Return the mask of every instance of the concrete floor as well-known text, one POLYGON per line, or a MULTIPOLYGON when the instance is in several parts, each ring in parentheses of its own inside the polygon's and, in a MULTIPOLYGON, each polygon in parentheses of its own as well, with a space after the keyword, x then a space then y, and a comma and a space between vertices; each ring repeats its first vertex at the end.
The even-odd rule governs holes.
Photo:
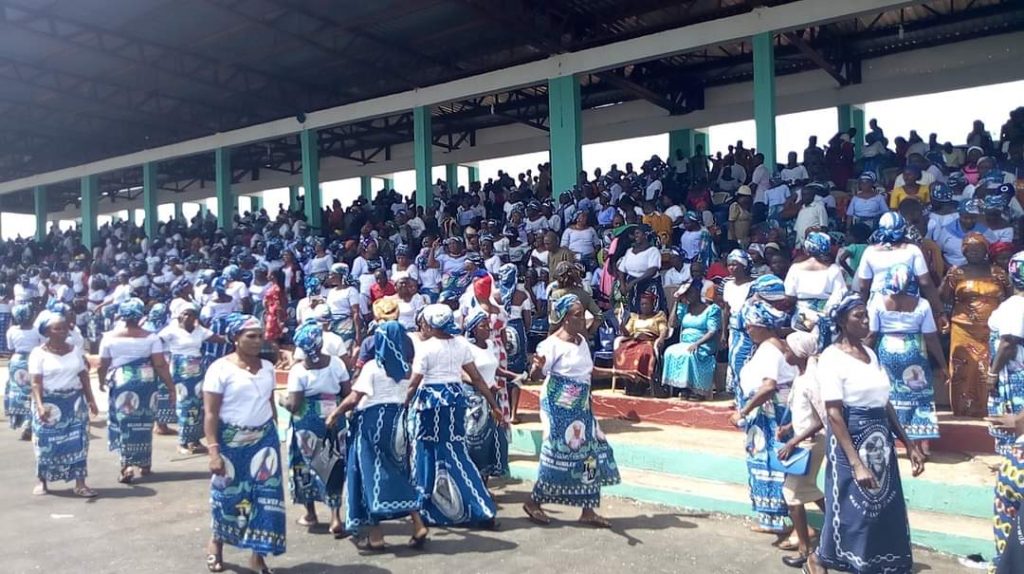
MULTIPOLYGON (((795 572, 780 563, 781 552, 770 546, 771 537, 750 532, 741 521, 606 497, 601 511, 612 519, 613 530, 600 531, 574 525, 577 510, 554 507, 549 510, 557 525, 539 528, 526 520, 520 508, 530 489, 528 484, 503 484, 496 488, 502 526, 496 533, 456 529, 435 529, 424 552, 413 552, 401 547, 408 538, 408 524, 399 522, 386 525, 387 540, 398 548, 380 555, 361 555, 348 540, 336 541, 323 528, 309 532, 293 523, 301 514, 298 506, 290 506, 287 555, 269 559, 278 573, 293 573, 478 572, 523 574, 535 568, 566 572, 692 572, 781 574, 795 572)), ((107 451, 103 423, 93 425, 90 459, 90 483, 102 496, 90 501, 75 498, 59 483, 49 496, 32 496, 34 461, 30 443, 20 442, 4 421, 0 430, 0 482, 4 487, 0 496, 0 540, 5 540, 4 573, 48 572, 149 573, 204 572, 204 547, 209 531, 206 457, 177 456, 174 437, 155 437, 154 475, 129 486, 116 484, 117 458, 107 451)), ((919 571, 941 574, 965 571, 949 557, 918 550, 919 571)), ((246 572, 247 555, 230 548, 224 553, 228 572, 246 572)))

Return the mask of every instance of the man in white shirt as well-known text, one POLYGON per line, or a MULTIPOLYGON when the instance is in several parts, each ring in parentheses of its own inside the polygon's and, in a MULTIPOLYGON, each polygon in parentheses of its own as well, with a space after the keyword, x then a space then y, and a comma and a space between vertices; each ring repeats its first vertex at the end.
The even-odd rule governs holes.
POLYGON ((796 235, 797 244, 802 244, 807 232, 816 228, 823 230, 828 230, 828 215, 824 203, 816 200, 816 192, 821 186, 809 185, 803 188, 800 193, 800 199, 802 206, 795 219, 794 228, 796 235))
POLYGON ((754 157, 754 166, 751 179, 751 187, 756 191, 769 188, 769 179, 772 171, 766 166, 764 164, 765 159, 763 153, 757 153, 754 157))

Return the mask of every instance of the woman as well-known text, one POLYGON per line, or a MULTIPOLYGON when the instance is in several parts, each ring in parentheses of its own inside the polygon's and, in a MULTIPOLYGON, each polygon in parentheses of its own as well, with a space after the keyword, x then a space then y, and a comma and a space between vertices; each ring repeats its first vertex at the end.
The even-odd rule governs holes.
POLYGON ((868 313, 862 300, 857 294, 850 294, 831 307, 819 323, 820 348, 827 345, 819 357, 817 375, 828 418, 826 440, 825 515, 818 552, 809 558, 806 567, 813 574, 823 572, 825 568, 849 572, 911 572, 913 567, 908 520, 893 436, 898 437, 908 451, 915 477, 924 471, 925 460, 918 448, 906 435, 890 402, 890 382, 876 355, 863 341, 869 332, 868 313))
POLYGON ((740 372, 740 407, 731 417, 731 423, 746 430, 747 437, 746 446, 751 501, 759 522, 754 531, 778 534, 785 533, 788 510, 783 494, 784 473, 770 469, 768 452, 780 449, 778 429, 788 421, 786 398, 793 381, 798 373, 796 368, 787 361, 785 354, 787 349, 779 334, 782 328, 788 325, 788 316, 765 301, 755 300, 744 307, 743 323, 756 349, 740 372))
POLYGON ((746 251, 735 249, 727 257, 727 267, 730 273, 722 289, 722 324, 728 326, 728 339, 724 339, 726 334, 724 331, 722 344, 728 347, 728 363, 727 392, 735 392, 739 381, 740 369, 753 351, 753 346, 742 327, 741 314, 742 307, 748 298, 753 279, 751 275, 752 260, 746 251))
POLYGON ((212 474, 210 498, 212 521, 212 535, 207 548, 206 566, 210 572, 224 572, 223 547, 224 543, 252 551, 249 567, 261 574, 272 574, 264 558, 267 554, 279 555, 285 552, 285 510, 274 395, 274 364, 260 358, 263 342, 263 325, 252 316, 235 313, 225 318, 226 334, 235 351, 215 361, 206 372, 203 385, 205 411, 204 421, 205 435, 214 442, 209 443, 209 468, 212 474))
POLYGON ((335 263, 330 268, 329 282, 331 286, 326 297, 326 304, 330 307, 332 315, 331 331, 340 336, 345 342, 362 341, 362 331, 360 305, 360 294, 357 288, 358 282, 350 275, 348 266, 343 263, 335 263))
POLYGON ((858 183, 858 189, 849 202, 846 213, 847 219, 846 223, 848 228, 859 223, 866 224, 872 231, 876 228, 880 216, 888 210, 885 198, 876 187, 877 179, 874 173, 866 171, 859 176, 858 183))
POLYGON ((358 288, 361 298, 362 315, 369 315, 370 295, 370 288, 374 284, 376 270, 386 269, 384 258, 380 255, 377 241, 373 239, 364 239, 361 243, 360 255, 352 262, 351 274, 358 283, 358 288))
POLYGON ((1012 285, 1005 271, 993 268, 988 261, 988 243, 980 233, 970 232, 963 238, 962 249, 967 263, 962 266, 954 266, 948 272, 941 287, 941 297, 952 304, 950 339, 950 402, 954 415, 980 418, 986 416, 988 395, 986 381, 989 363, 989 333, 988 321, 993 311, 1012 294, 1012 285))
POLYGON ((692 261, 699 261, 707 267, 711 265, 715 259, 715 251, 713 239, 710 232, 703 225, 701 214, 695 211, 687 211, 683 218, 683 231, 680 241, 680 247, 686 258, 692 261))
POLYGON ((196 301, 194 295, 194 289, 193 285, 186 276, 181 276, 173 281, 169 288, 171 293, 172 299, 168 307, 170 317, 175 318, 179 317, 182 308, 187 306, 196 305, 197 309, 202 307, 196 301))
POLYGON ((385 321, 377 326, 375 333, 375 357, 364 365, 351 391, 327 419, 327 428, 335 428, 344 413, 354 409, 347 441, 346 471, 345 529, 352 533, 365 526, 369 526, 369 534, 362 548, 372 551, 383 551, 385 546, 380 522, 409 515, 413 526, 409 547, 421 548, 430 533, 419 512, 426 496, 414 486, 408 467, 407 444, 403 404, 407 393, 413 355, 405 347, 405 327, 394 321, 385 321))
MULTIPOLYGON (((177 422, 177 418, 174 401, 170 401, 170 395, 166 389, 158 386, 156 392, 157 399, 155 417, 156 426, 154 433, 160 435, 167 436, 179 434, 167 425, 177 422)), ((144 322, 140 324, 143 329, 154 334, 159 334, 162 329, 167 326, 169 316, 168 307, 161 303, 156 303, 151 306, 144 322)))
POLYGON ((452 336, 460 333, 451 311, 446 305, 434 304, 424 308, 423 317, 430 338, 417 345, 406 403, 409 407, 414 431, 411 461, 415 483, 424 491, 431 494, 421 511, 426 523, 434 525, 474 524, 489 528, 495 525, 496 507, 470 457, 466 444, 466 427, 467 399, 461 382, 463 371, 468 375, 474 388, 485 398, 495 419, 507 425, 508 421, 473 362, 473 353, 467 340, 452 336))
POLYGON ((424 295, 429 303, 436 303, 439 295, 442 276, 441 266, 436 257, 440 244, 440 239, 432 239, 428 236, 423 238, 423 248, 414 261, 419 274, 421 287, 420 293, 424 295))
POLYGON ((280 270, 276 270, 271 273, 271 281, 263 296, 265 333, 265 343, 273 347, 275 356, 281 340, 285 333, 288 315, 286 296, 284 290, 284 273, 280 270))
POLYGON ((1005 195, 995 192, 991 192, 983 199, 984 213, 984 223, 994 238, 993 243, 1007 243, 1011 244, 1014 242, 1016 225, 1012 222, 1013 216, 1009 209, 1009 202, 1013 195, 1005 195))
POLYGON ((211 343, 224 340, 220 337, 198 323, 198 307, 194 303, 178 307, 179 313, 174 322, 163 329, 158 335, 170 357, 171 376, 175 383, 176 395, 179 454, 197 454, 208 452, 199 440, 203 437, 203 406, 201 385, 203 377, 203 367, 202 344, 212 339, 211 343))
POLYGON ((589 211, 583 209, 577 213, 573 224, 567 227, 562 235, 561 246, 567 248, 577 255, 579 261, 594 260, 596 250, 600 248, 602 244, 601 240, 594 228, 589 222, 589 211))
POLYGON ((538 346, 531 368, 530 379, 537 380, 542 375, 546 377, 542 391, 540 405, 544 433, 538 474, 530 498, 522 508, 532 522, 544 525, 550 524, 550 519, 540 505, 547 503, 582 507, 580 523, 600 528, 610 528, 609 522, 594 511, 600 506, 600 487, 617 484, 621 480, 611 447, 607 442, 592 411, 591 380, 593 376, 622 376, 634 379, 640 374, 633 372, 621 372, 594 366, 587 339, 584 307, 577 296, 568 293, 553 302, 556 330, 538 346))
POLYGON ((627 298, 628 310, 633 313, 640 312, 642 294, 649 292, 655 296, 655 302, 653 312, 663 311, 666 307, 665 296, 658 273, 661 267, 661 254, 657 247, 651 245, 647 230, 641 227, 637 227, 632 230, 632 245, 622 256, 618 261, 617 268, 620 293, 627 298))
MULTIPOLYGON (((1016 415, 1024 411, 1024 323, 1021 319, 1024 313, 1024 252, 1019 252, 1010 259, 1008 266, 1008 275, 1013 285, 1014 294, 1000 304, 998 308, 990 315, 988 323, 990 328, 991 362, 987 375, 989 388, 988 413, 989 417, 1016 415)), ((989 431, 995 440, 995 453, 1010 458, 1017 434, 1000 429, 997 425, 990 425, 989 431)))
POLYGON ((765 245, 758 243, 752 243, 746 248, 746 253, 749 257, 751 261, 751 267, 749 275, 754 278, 760 277, 762 275, 766 275, 771 273, 767 258, 765 245))
POLYGON ((118 306, 117 317, 124 324, 105 334, 100 342, 98 377, 101 392, 110 387, 108 417, 108 445, 110 450, 119 452, 121 467, 118 483, 128 484, 134 479, 134 468, 138 468, 142 476, 151 475, 152 455, 152 438, 158 380, 163 382, 170 396, 170 405, 173 411, 176 390, 167 365, 163 345, 159 337, 138 327, 144 313, 144 305, 141 300, 132 298, 118 306))
POLYGON ((396 288, 397 292, 396 299, 398 307, 399 316, 398 320, 407 330, 411 331, 416 329, 415 318, 419 311, 428 304, 426 297, 419 293, 418 287, 414 279, 409 276, 402 276, 396 282, 396 288))
POLYGON ((252 315, 265 322, 265 295, 272 285, 269 268, 267 265, 261 263, 255 265, 252 270, 253 276, 252 281, 248 288, 249 295, 253 311, 252 315))
POLYGON ((8 379, 5 391, 4 411, 12 429, 21 431, 21 440, 27 441, 31 439, 32 429, 30 417, 32 413, 31 404, 31 380, 28 370, 28 358, 31 351, 42 344, 43 338, 33 324, 32 305, 21 303, 12 307, 12 318, 14 323, 6 332, 7 344, 12 353, 8 365, 8 379))
POLYGON ((915 441, 925 457, 930 456, 930 440, 939 438, 939 429, 934 401, 935 383, 945 383, 947 376, 944 365, 945 358, 929 303, 920 297, 916 278, 906 264, 898 264, 890 268, 881 289, 868 303, 870 341, 874 344, 879 361, 888 375, 891 385, 890 402, 902 426, 911 440, 915 441), (929 355, 939 367, 933 380, 929 355))
POLYGON ((504 335, 507 351, 507 370, 513 375, 506 380, 509 396, 511 420, 515 423, 518 419, 517 413, 520 391, 517 376, 527 371, 527 335, 533 324, 534 312, 533 296, 518 284, 518 268, 512 264, 504 264, 499 267, 497 274, 500 298, 508 319, 504 335))
MULTIPOLYGON (((200 319, 205 327, 212 329, 216 334, 220 330, 224 318, 233 313, 237 313, 240 309, 237 301, 227 294, 228 280, 223 277, 216 277, 211 283, 213 295, 202 307, 200 313, 200 319)), ((202 345, 204 360, 207 366, 217 359, 231 352, 230 342, 223 342, 219 343, 208 341, 202 345)))
POLYGON ((669 331, 668 320, 663 311, 655 312, 656 296, 653 292, 645 292, 641 296, 639 313, 630 313, 628 320, 620 325, 621 338, 615 350, 614 369, 625 371, 630 370, 639 372, 643 380, 626 384, 626 394, 630 396, 641 396, 648 390, 648 386, 657 380, 658 358, 662 353, 669 331))
POLYGON ((28 371, 31 378, 32 396, 35 414, 32 421, 36 461, 36 475, 39 482, 33 491, 35 495, 47 494, 50 482, 75 480, 73 492, 78 497, 93 498, 98 494, 86 485, 89 436, 88 430, 89 418, 98 414, 83 356, 67 340, 69 324, 66 318, 60 314, 44 311, 37 330, 46 341, 29 354, 28 371))
POLYGON ((714 394, 714 375, 717 364, 716 355, 723 320, 721 307, 704 299, 702 282, 695 281, 682 284, 676 294, 676 305, 669 324, 673 330, 679 329, 679 342, 667 348, 664 353, 663 381, 665 385, 679 390, 682 397, 699 401, 711 398, 714 394))
POLYGON ((315 502, 327 504, 331 512, 331 523, 328 530, 338 539, 344 532, 340 511, 342 491, 331 492, 311 467, 316 446, 327 439, 327 433, 335 433, 334 440, 341 441, 337 430, 326 425, 326 417, 336 409, 341 396, 346 395, 350 377, 347 369, 339 357, 323 354, 323 331, 316 319, 311 319, 299 326, 293 338, 295 345, 303 351, 304 359, 291 367, 288 377, 287 393, 280 404, 292 414, 288 437, 289 449, 290 487, 293 503, 305 505, 306 513, 297 523, 305 528, 318 525, 315 502))
POLYGON ((918 167, 911 165, 907 165, 902 172, 904 182, 903 186, 898 186, 893 189, 890 195, 889 206, 891 210, 898 210, 901 202, 905 199, 910 198, 916 199, 924 205, 928 205, 930 198, 930 190, 928 186, 920 183, 922 172, 918 167))
POLYGON ((809 257, 802 261, 793 264, 785 276, 785 288, 787 297, 795 303, 797 311, 807 310, 821 312, 829 302, 839 301, 845 294, 847 289, 841 268, 832 261, 832 241, 829 235, 822 232, 813 231, 807 233, 803 245, 803 250, 809 257))
POLYGON ((314 276, 307 276, 304 283, 304 288, 305 296, 296 303, 295 312, 296 327, 310 318, 314 318, 315 314, 314 309, 325 302, 321 280, 314 276))
POLYGON ((407 245, 400 245, 395 251, 395 257, 396 261, 391 265, 391 277, 397 283, 399 279, 404 276, 409 278, 418 283, 420 280, 420 275, 418 267, 412 259, 410 250, 407 245))

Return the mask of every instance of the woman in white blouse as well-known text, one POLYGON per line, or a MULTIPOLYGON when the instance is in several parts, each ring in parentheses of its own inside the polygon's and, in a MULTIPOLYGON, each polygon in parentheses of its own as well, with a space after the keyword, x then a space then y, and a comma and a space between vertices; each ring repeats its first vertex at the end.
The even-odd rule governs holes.
POLYGON ((39 323, 39 334, 46 338, 42 345, 33 349, 28 358, 28 371, 31 378, 33 404, 35 412, 32 422, 37 463, 36 472, 38 483, 33 492, 37 495, 47 494, 50 482, 75 480, 73 494, 91 499, 97 494, 86 485, 88 447, 89 441, 88 426, 90 414, 96 416, 98 412, 91 388, 83 356, 67 340, 70 324, 61 314, 44 311, 39 323))
POLYGON ((809 258, 792 265, 786 275, 784 281, 786 295, 796 303, 797 310, 811 310, 819 313, 831 302, 837 301, 843 297, 847 290, 841 268, 834 263, 832 255, 832 240, 827 233, 813 231, 808 232, 803 243, 803 249, 809 258))
POLYGON ((212 474, 210 498, 212 521, 212 536, 207 549, 207 569, 212 572, 224 572, 223 547, 224 543, 252 551, 249 567, 262 574, 271 573, 264 556, 284 554, 285 548, 285 509, 282 480, 282 467, 276 423, 276 410, 273 400, 275 373, 273 364, 260 358, 263 341, 263 324, 252 316, 235 313, 225 318, 226 335, 236 350, 216 361, 207 370, 203 384, 205 412, 205 433, 208 438, 209 467, 212 474))
POLYGON ((641 295, 646 292, 653 292, 657 298, 653 312, 664 310, 666 306, 664 291, 658 273, 661 268, 661 251, 650 243, 650 227, 642 226, 633 229, 631 233, 632 244, 618 260, 616 266, 620 295, 625 298, 629 310, 634 313, 639 313, 641 295))
POLYGON ((348 266, 343 263, 337 263, 331 266, 331 271, 328 281, 330 286, 326 296, 326 303, 331 310, 331 331, 338 335, 348 343, 361 340, 362 336, 362 322, 360 306, 360 295, 357 287, 358 283, 351 275, 348 266))
POLYGON ((43 338, 33 324, 32 305, 25 303, 15 304, 12 310, 12 319, 14 324, 9 327, 5 335, 8 346, 12 353, 8 363, 8 379, 6 385, 4 399, 4 414, 8 417, 11 428, 21 432, 21 440, 27 441, 31 439, 31 382, 28 370, 28 358, 30 353, 42 343, 43 338))
POLYGON ((894 436, 904 444, 912 464, 914 477, 924 472, 925 459, 916 445, 907 437, 890 402, 890 382, 876 355, 863 341, 869 332, 868 311, 859 296, 853 293, 829 308, 828 313, 818 324, 826 339, 833 342, 819 355, 817 375, 828 418, 824 527, 818 552, 807 561, 811 574, 822 572, 824 568, 853 572, 876 571, 879 564, 894 572, 911 572, 913 566, 906 506, 901 483, 894 436))

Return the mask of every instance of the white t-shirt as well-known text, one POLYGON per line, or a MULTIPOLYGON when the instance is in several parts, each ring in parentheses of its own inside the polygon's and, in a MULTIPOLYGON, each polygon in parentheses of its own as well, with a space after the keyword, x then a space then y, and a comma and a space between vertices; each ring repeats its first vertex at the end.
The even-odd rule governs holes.
POLYGON ((413 365, 413 371, 423 375, 422 384, 444 384, 462 381, 463 366, 472 363, 474 358, 470 343, 464 338, 460 336, 456 336, 449 339, 432 338, 421 343, 416 349, 413 365))
POLYGON ((871 291, 875 292, 880 288, 887 270, 898 263, 905 263, 917 277, 928 274, 928 268, 924 256, 919 247, 912 244, 903 244, 901 247, 889 250, 873 245, 868 246, 863 253, 857 272, 857 278, 871 281, 871 291))
POLYGON ((111 369, 117 368, 136 360, 153 356, 164 352, 164 346, 157 334, 151 334, 144 338, 119 336, 114 337, 107 334, 101 338, 99 348, 101 358, 111 360, 111 369))
POLYGON ((440 265, 442 274, 447 275, 463 269, 466 259, 466 255, 464 254, 458 257, 454 257, 446 253, 442 253, 436 256, 436 259, 440 265))
POLYGON ((633 278, 639 278, 652 268, 660 269, 661 265, 661 255, 659 250, 652 246, 639 253, 635 253, 633 249, 629 249, 618 261, 618 269, 633 278))
POLYGON ((82 387, 79 374, 87 369, 82 355, 73 349, 64 355, 58 355, 45 350, 41 346, 35 348, 28 356, 28 371, 31 376, 41 375, 43 391, 64 391, 78 389, 82 387))
POLYGON ((820 388, 821 397, 824 402, 841 401, 847 407, 885 407, 889 401, 890 391, 890 382, 888 376, 879 364, 875 352, 868 348, 864 348, 870 358, 870 363, 865 363, 832 345, 822 352, 818 360, 819 367, 816 372, 820 388))
POLYGON ((743 284, 737 284, 734 280, 730 280, 725 283, 723 289, 722 298, 727 306, 732 317, 737 317, 741 310, 749 295, 749 292, 753 282, 749 281, 743 284))
POLYGON ((797 267, 791 268, 787 274, 784 282, 786 295, 801 300, 813 299, 835 301, 841 299, 846 291, 846 286, 842 271, 838 265, 832 264, 827 269, 819 270, 801 269, 797 267))
POLYGON ((328 291, 326 298, 326 303, 330 308, 333 317, 342 318, 347 318, 353 315, 352 307, 358 307, 360 303, 359 291, 355 288, 350 286, 342 288, 333 288, 328 291))
POLYGON ((929 302, 923 297, 918 299, 917 305, 913 311, 907 312, 885 309, 884 297, 872 297, 867 304, 870 331, 880 333, 905 333, 909 334, 920 333, 928 334, 938 332, 929 302))
MULTIPOLYGON (((815 375, 816 369, 810 363, 807 372, 795 378, 789 397, 789 404, 794 434, 799 435, 815 425, 818 420, 827 422, 827 416, 824 408, 824 404, 821 400, 819 386, 815 375)), ((815 362, 811 358, 811 363, 815 362)))
POLYGON ((44 340, 36 328, 24 329, 16 325, 12 325, 8 330, 6 334, 8 348, 15 353, 29 353, 34 349, 42 345, 44 340))
POLYGON ((595 245, 601 244, 596 232, 593 228, 589 227, 583 230, 579 230, 572 227, 567 227, 563 233, 561 241, 561 246, 566 247, 575 253, 582 255, 589 255, 595 252, 595 245))
POLYGON ((750 359, 742 368, 740 372, 740 387, 744 397, 750 397, 760 389, 765 379, 771 379, 776 382, 779 393, 788 396, 788 390, 799 372, 797 368, 787 362, 784 354, 774 345, 770 343, 764 343, 759 345, 750 359))
POLYGON ((398 305, 399 316, 398 320, 401 325, 407 329, 411 329, 415 327, 415 317, 419 310, 426 306, 427 302, 424 296, 417 293, 412 296, 409 302, 407 302, 396 296, 394 298, 398 305))
POLYGON ((990 329, 996 332, 1001 336, 1011 336, 1024 339, 1024 296, 1015 295, 1000 304, 998 308, 991 314, 988 322, 990 329))
POLYGON ((201 344, 213 335, 212 331, 197 323, 190 333, 175 321, 170 324, 160 331, 158 335, 165 345, 166 351, 173 355, 196 357, 201 356, 201 344))
POLYGON ((249 299, 250 296, 248 288, 243 281, 236 281, 229 284, 226 290, 227 295, 231 297, 238 309, 241 309, 244 301, 249 299))
POLYGON ((352 391, 361 393, 364 395, 355 409, 360 411, 372 406, 383 404, 403 404, 406 399, 409 382, 409 378, 397 382, 388 376, 382 367, 373 359, 364 364, 357 379, 352 386, 352 391))
POLYGON ((782 185, 762 190, 760 189, 756 192, 755 203, 765 203, 768 208, 784 205, 790 196, 791 192, 789 185, 782 185))
MULTIPOLYGON (((347 354, 350 346, 340 336, 330 331, 324 331, 322 335, 323 341, 321 352, 332 357, 341 357, 347 354)), ((293 353, 293 358, 300 361, 305 359, 305 353, 300 348, 296 347, 293 353)))
POLYGON ((300 392, 309 397, 319 395, 330 395, 336 398, 341 393, 342 383, 350 381, 350 375, 345 365, 339 358, 331 356, 327 365, 319 369, 308 369, 303 361, 292 366, 288 373, 287 391, 291 393, 300 392))
POLYGON ((552 373, 581 382, 590 383, 593 367, 593 362, 587 340, 582 335, 577 343, 567 342, 555 336, 551 335, 537 345, 536 354, 544 357, 546 361, 541 372, 546 376, 552 373))
MULTIPOLYGON (((496 372, 499 366, 499 361, 496 347, 493 341, 487 340, 487 348, 481 348, 475 344, 470 343, 470 347, 473 354, 475 365, 483 380, 491 389, 497 387, 496 372)), ((467 381, 469 377, 464 377, 467 381)))
POLYGON ((232 362, 225 356, 213 362, 207 370, 203 384, 204 392, 222 395, 222 402, 219 418, 226 423, 238 426, 251 427, 260 427, 275 416, 275 409, 271 406, 271 402, 275 386, 275 373, 273 364, 265 360, 261 360, 261 368, 258 373, 253 374, 232 362))
POLYGON ((806 169, 803 165, 798 165, 793 168, 783 168, 780 172, 780 176, 782 180, 788 183, 792 183, 799 180, 806 180, 810 179, 809 175, 806 169))
POLYGON ((690 265, 684 264, 681 269, 677 270, 671 267, 664 271, 662 277, 666 294, 670 299, 674 296, 676 288, 686 282, 691 281, 690 265))

